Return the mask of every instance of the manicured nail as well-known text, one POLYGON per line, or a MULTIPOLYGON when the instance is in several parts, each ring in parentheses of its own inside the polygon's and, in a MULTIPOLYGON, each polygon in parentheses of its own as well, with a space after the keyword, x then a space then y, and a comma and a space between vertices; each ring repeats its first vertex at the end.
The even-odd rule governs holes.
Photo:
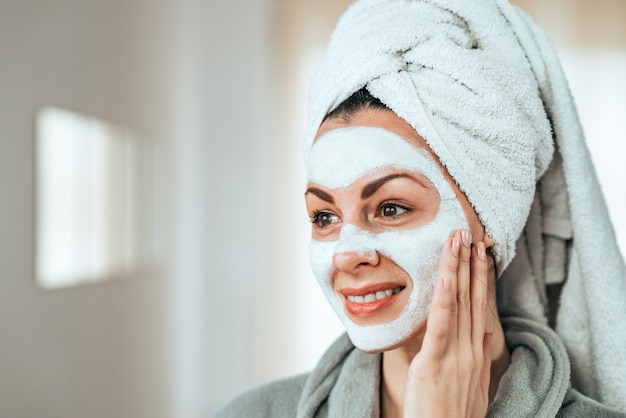
POLYGON ((486 259, 486 253, 485 246, 484 242, 479 242, 477 245, 477 253, 479 258, 483 261, 487 260, 486 259))
POLYGON ((458 257, 460 248, 460 242, 458 237, 456 236, 452 239, 451 249, 454 256, 458 257))
POLYGON ((466 247, 470 247, 470 234, 468 230, 463 229, 462 231, 461 229, 461 238, 463 243, 466 247))

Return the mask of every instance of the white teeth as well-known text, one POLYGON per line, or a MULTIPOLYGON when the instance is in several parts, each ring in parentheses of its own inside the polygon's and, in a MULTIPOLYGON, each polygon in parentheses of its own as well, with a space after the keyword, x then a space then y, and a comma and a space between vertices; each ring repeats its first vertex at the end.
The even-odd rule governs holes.
POLYGON ((350 302, 358 303, 362 304, 365 303, 364 298, 363 296, 349 296, 347 297, 350 302))
POLYGON ((383 291, 379 291, 362 296, 355 296, 351 295, 347 296, 348 301, 361 304, 368 303, 372 302, 376 300, 380 300, 389 297, 398 293, 404 288, 402 287, 397 287, 393 289, 388 289, 383 291))
POLYGON ((376 294, 372 293, 364 296, 365 302, 366 303, 372 302, 376 300, 376 294))

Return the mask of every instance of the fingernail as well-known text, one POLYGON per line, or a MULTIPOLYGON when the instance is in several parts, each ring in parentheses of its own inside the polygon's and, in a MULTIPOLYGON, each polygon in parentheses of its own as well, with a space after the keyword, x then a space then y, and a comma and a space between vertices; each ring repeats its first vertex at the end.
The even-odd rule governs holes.
POLYGON ((455 236, 452 241, 451 248, 452 252, 454 256, 458 257, 460 248, 460 243, 459 238, 455 236))
POLYGON ((470 234, 468 230, 463 229, 462 231, 461 229, 461 238, 463 243, 466 247, 470 247, 470 234))
POLYGON ((483 242, 479 242, 477 245, 477 253, 479 257, 482 261, 485 261, 486 259, 486 254, 485 245, 483 242))

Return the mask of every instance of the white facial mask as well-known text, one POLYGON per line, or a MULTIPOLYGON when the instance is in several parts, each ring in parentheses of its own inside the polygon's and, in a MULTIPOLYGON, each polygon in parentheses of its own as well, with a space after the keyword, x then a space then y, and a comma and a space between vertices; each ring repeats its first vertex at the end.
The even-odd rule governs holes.
POLYGON ((390 231, 376 234, 364 231, 351 224, 343 224, 338 241, 317 241, 312 239, 310 245, 310 256, 313 273, 334 310, 344 325, 352 341, 359 349, 369 352, 378 352, 397 346, 411 336, 425 322, 428 315, 435 285, 440 252, 443 244, 450 236, 453 231, 461 228, 468 229, 468 224, 462 208, 454 192, 430 155, 425 151, 414 147, 401 137, 382 128, 370 127, 352 127, 333 130, 319 138, 313 145, 307 165, 309 183, 315 183, 329 189, 336 189, 346 187, 375 170, 390 166, 422 174, 428 178, 440 195, 441 201, 436 217, 426 225, 410 230, 390 231), (408 302, 399 316, 389 322, 371 326, 359 326, 350 319, 344 310, 344 298, 333 289, 333 255, 346 252, 363 253, 376 252, 391 259, 410 276, 413 286, 408 302))

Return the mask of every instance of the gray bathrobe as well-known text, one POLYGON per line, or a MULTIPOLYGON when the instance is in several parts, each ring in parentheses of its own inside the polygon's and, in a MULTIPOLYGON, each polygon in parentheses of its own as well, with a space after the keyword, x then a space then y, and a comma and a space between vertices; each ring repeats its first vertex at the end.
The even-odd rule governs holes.
MULTIPOLYGON (((329 349, 311 373, 267 384, 253 389, 237 398, 218 413, 217 418, 242 417, 360 417, 380 417, 380 384, 382 355, 365 354, 354 347, 346 335, 342 335, 329 349)), ((517 313, 502 312, 502 321, 511 355, 511 365, 501 380, 495 400, 489 407, 487 417, 626 417, 624 413, 612 410, 571 388, 570 381, 570 367, 565 349, 558 336, 548 327, 517 313)))

